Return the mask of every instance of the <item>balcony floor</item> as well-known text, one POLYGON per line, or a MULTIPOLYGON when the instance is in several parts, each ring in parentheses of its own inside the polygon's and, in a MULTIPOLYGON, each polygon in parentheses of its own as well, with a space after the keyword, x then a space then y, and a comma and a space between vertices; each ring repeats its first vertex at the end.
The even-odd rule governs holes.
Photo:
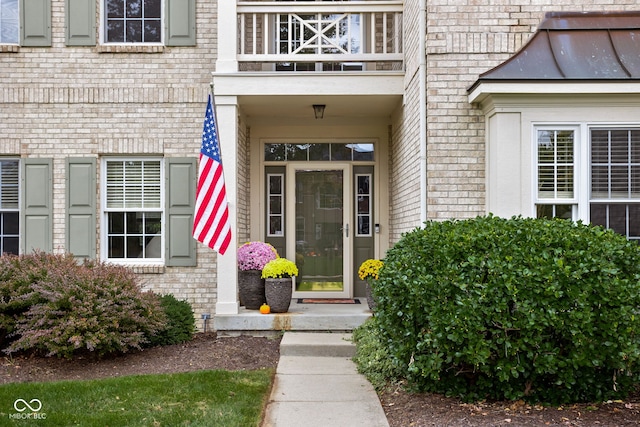
POLYGON ((238 314, 226 315, 214 315, 213 320, 213 327, 218 334, 230 336, 237 335, 270 335, 284 331, 329 331, 340 332, 351 331, 362 324, 372 315, 365 298, 355 298, 360 300, 360 304, 299 304, 297 298, 292 300, 288 313, 262 314, 257 310, 248 310, 241 306, 238 314))

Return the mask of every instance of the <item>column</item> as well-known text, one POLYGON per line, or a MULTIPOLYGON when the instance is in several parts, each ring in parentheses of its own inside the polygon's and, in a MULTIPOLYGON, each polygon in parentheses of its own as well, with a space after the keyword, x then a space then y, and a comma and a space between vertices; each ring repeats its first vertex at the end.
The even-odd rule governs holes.
POLYGON ((220 142, 227 197, 229 205, 229 217, 232 233, 232 242, 224 255, 217 255, 217 293, 216 314, 238 314, 239 306, 237 284, 237 171, 238 105, 236 96, 215 96, 216 111, 217 115, 218 135, 220 142))
POLYGON ((238 72, 237 51, 237 38, 238 34, 237 21, 237 7, 236 0, 218 0, 217 35, 217 50, 216 73, 233 73, 238 72))

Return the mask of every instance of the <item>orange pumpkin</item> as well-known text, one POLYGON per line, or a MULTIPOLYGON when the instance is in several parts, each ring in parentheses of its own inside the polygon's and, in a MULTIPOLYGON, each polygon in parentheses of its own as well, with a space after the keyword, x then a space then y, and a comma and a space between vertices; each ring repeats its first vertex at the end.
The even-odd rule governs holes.
POLYGON ((269 314, 270 312, 270 306, 265 303, 259 308, 261 314, 269 314))

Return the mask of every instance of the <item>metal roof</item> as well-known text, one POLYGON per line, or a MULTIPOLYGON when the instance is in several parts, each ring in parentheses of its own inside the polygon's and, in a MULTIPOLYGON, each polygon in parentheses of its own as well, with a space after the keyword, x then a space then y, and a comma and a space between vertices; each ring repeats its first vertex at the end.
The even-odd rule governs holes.
POLYGON ((544 81, 625 80, 640 79, 640 12, 548 12, 536 32, 526 45, 504 63, 480 75, 469 91, 482 82, 491 81, 544 81))

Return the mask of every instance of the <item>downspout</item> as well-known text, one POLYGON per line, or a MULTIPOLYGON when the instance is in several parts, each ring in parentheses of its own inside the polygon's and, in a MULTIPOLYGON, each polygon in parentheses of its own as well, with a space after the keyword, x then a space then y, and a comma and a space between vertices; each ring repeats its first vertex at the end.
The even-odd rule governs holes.
POLYGON ((419 47, 418 51, 419 59, 419 68, 418 72, 419 78, 419 138, 420 150, 419 154, 420 168, 420 227, 427 219, 427 136, 427 97, 426 93, 427 87, 426 81, 427 77, 426 48, 427 27, 426 24, 427 17, 426 4, 426 0, 420 0, 419 5, 419 47))

